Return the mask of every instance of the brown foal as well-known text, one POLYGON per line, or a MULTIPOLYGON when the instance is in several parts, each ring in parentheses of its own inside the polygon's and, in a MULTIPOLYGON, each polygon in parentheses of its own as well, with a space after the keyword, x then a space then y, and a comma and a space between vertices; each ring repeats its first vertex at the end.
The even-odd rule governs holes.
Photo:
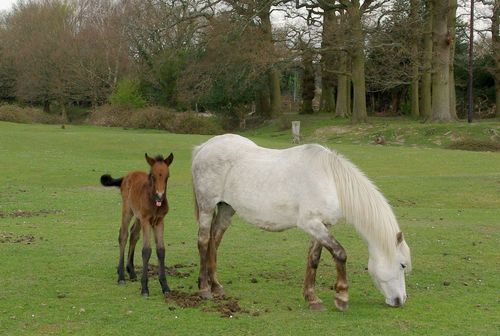
POLYGON ((114 179, 109 175, 101 175, 101 184, 105 186, 115 186, 120 187, 123 202, 122 209, 122 220, 118 239, 120 247, 120 252, 118 268, 118 284, 125 284, 124 263, 125 248, 128 236, 128 228, 132 217, 136 217, 130 232, 130 239, 127 268, 131 281, 135 281, 137 277, 134 268, 134 253, 136 244, 140 236, 141 228, 143 233, 143 244, 142 255, 143 263, 141 283, 141 294, 149 297, 148 280, 148 265, 152 250, 150 242, 151 230, 154 234, 156 249, 159 265, 159 280, 163 293, 166 297, 170 291, 167 282, 165 272, 164 221, 164 217, 168 213, 167 186, 169 175, 169 167, 173 160, 173 154, 172 153, 165 159, 161 156, 152 158, 145 154, 145 158, 151 168, 150 173, 135 171, 121 178, 114 179))

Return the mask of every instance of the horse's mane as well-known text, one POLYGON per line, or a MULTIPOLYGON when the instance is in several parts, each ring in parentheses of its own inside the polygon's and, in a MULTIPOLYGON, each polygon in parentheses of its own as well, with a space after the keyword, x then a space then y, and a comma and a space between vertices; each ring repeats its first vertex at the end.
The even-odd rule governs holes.
POLYGON ((396 254, 396 237, 400 229, 392 209, 385 198, 374 184, 352 163, 341 155, 331 150, 320 146, 316 146, 325 149, 315 154, 318 155, 325 166, 327 173, 332 177, 335 182, 341 208, 344 216, 348 222, 350 222, 369 244, 378 249, 391 260, 396 254))

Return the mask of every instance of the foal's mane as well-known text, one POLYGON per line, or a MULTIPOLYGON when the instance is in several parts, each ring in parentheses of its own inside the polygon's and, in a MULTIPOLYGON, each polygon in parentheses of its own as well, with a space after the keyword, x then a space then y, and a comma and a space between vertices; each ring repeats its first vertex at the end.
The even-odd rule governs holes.
POLYGON ((327 173, 335 182, 340 204, 343 214, 347 221, 351 223, 367 242, 371 246, 376 248, 388 258, 391 259, 396 256, 396 237, 400 229, 391 207, 385 198, 374 184, 352 163, 341 155, 327 148, 318 145, 317 147, 324 149, 316 153, 325 167, 327 173))

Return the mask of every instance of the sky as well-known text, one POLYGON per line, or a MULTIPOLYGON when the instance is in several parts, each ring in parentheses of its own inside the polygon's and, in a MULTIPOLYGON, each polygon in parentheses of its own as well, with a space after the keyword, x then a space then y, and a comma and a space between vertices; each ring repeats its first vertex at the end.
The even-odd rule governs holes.
POLYGON ((7 10, 11 9, 12 5, 18 0, 0 0, 0 11, 7 10))

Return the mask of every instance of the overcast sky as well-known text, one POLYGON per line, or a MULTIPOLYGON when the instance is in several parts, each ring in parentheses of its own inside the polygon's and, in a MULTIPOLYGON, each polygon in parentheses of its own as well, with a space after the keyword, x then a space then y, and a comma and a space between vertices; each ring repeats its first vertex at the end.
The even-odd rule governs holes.
POLYGON ((17 0, 0 0, 0 10, 7 10, 11 8, 12 6, 17 0))

